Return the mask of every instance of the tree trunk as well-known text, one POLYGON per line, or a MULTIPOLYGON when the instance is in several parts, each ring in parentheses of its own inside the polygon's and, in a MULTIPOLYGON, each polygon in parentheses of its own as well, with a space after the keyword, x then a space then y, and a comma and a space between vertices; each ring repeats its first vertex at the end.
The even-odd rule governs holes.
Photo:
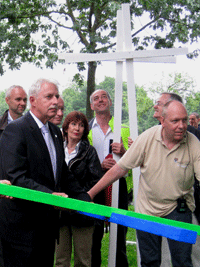
POLYGON ((94 114, 90 107, 90 96, 95 90, 95 76, 96 72, 97 64, 96 62, 90 62, 88 63, 88 67, 87 84, 87 94, 86 111, 86 116, 89 122, 92 119, 94 114))

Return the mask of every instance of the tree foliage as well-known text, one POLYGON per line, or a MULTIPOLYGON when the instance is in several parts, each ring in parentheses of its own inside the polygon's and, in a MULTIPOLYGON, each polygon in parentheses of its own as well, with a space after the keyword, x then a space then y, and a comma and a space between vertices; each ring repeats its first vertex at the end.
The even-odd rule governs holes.
POLYGON ((163 92, 172 92, 176 93, 182 97, 185 103, 188 96, 193 96, 194 94, 195 83, 192 77, 191 77, 186 73, 179 73, 175 72, 173 73, 172 73, 167 76, 163 75, 163 76, 160 80, 160 81, 153 82, 149 89, 148 90, 152 97, 154 99, 158 98, 159 94, 163 92))
POLYGON ((3 92, 0 92, 0 116, 2 116, 4 112, 8 109, 8 106, 5 101, 5 91, 1 91, 3 92))
MULTIPOLYGON (((52 67, 56 64, 58 52, 73 52, 73 44, 70 48, 68 40, 69 30, 77 35, 80 46, 80 52, 101 53, 115 50, 116 24, 116 13, 122 3, 129 3, 131 8, 132 26, 132 41, 135 49, 146 49, 149 45, 155 48, 172 48, 174 44, 181 43, 193 42, 197 41, 200 35, 200 2, 193 0, 122 0, 118 1, 98 0, 56 0, 1 0, 0 7, 0 73, 3 74, 5 67, 5 63, 8 63, 11 69, 15 68, 19 69, 23 62, 33 62, 40 67, 44 60, 47 67, 52 67), (141 23, 137 23, 138 17, 141 23)), ((97 66, 97 62, 89 62, 88 67, 87 90, 87 114, 90 118, 92 115, 89 111, 89 95, 95 90, 95 75, 97 66)), ((79 71, 85 68, 84 64, 78 64, 79 71)), ((199 51, 198 49, 190 57, 198 55, 199 51)), ((79 82, 83 82, 80 75, 76 77, 79 82)))
POLYGON ((195 92, 197 93, 194 93, 186 97, 186 107, 189 115, 193 112, 197 112, 200 116, 200 104, 199 106, 200 100, 200 94, 199 92, 195 92))

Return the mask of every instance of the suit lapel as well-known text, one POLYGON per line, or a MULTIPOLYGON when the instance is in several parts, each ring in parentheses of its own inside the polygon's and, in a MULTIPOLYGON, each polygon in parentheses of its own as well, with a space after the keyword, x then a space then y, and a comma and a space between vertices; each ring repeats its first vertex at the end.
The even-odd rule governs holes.
POLYGON ((25 116, 26 116, 26 120, 27 120, 30 127, 30 130, 34 139, 38 144, 41 149, 37 152, 43 154, 43 156, 47 162, 47 166, 48 166, 52 174, 52 177, 54 177, 53 172, 51 161, 48 149, 45 141, 42 135, 42 133, 34 119, 28 111, 25 116))

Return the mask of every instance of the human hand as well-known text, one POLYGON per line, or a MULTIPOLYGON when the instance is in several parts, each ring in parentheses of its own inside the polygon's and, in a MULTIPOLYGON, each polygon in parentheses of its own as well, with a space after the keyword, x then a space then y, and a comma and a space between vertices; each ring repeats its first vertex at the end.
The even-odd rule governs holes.
MULTIPOLYGON (((7 180, 0 180, 0 183, 4 184, 11 185, 11 182, 7 180)), ((0 198, 13 199, 13 197, 2 195, 0 195, 0 198)))
POLYGON ((122 156, 126 151, 122 142, 120 143, 115 142, 111 144, 112 150, 112 152, 118 155, 122 156))
POLYGON ((7 180, 0 180, 0 183, 4 184, 11 185, 11 182, 7 180))
POLYGON ((102 169, 107 170, 113 167, 116 163, 116 161, 112 158, 105 158, 102 163, 102 165, 101 163, 102 169))
POLYGON ((54 192, 51 194, 64 197, 68 197, 68 195, 62 192, 54 192))
POLYGON ((130 136, 129 138, 128 136, 128 147, 130 147, 132 145, 133 141, 130 136))

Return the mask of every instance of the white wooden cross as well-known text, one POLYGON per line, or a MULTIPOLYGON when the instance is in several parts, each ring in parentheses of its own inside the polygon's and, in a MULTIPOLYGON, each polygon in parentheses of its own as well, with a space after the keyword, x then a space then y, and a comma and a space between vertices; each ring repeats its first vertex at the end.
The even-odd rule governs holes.
MULTIPOLYGON (((149 50, 141 51, 133 51, 132 44, 131 33, 130 4, 122 4, 122 9, 117 12, 117 47, 116 52, 112 53, 93 54, 91 53, 80 53, 76 54, 72 53, 60 54, 59 59, 64 59, 66 63, 78 62, 101 61, 116 61, 115 97, 114 120, 114 142, 120 142, 121 136, 121 126, 122 104, 122 84, 123 64, 124 60, 126 62, 127 82, 128 98, 129 114, 130 136, 134 140, 138 137, 136 99, 134 77, 134 62, 176 63, 175 55, 180 55, 187 54, 188 50, 186 48, 170 49, 149 50)), ((108 267, 115 267, 116 259, 117 229, 117 224, 111 224, 110 231, 109 258, 108 267)), ((118 207, 118 199, 119 181, 117 181, 113 184, 112 197, 112 207, 118 207)), ((140 170, 138 168, 132 170, 134 179, 133 178, 134 188, 134 201, 136 200, 140 170)), ((117 162, 120 158, 114 154, 114 158, 117 162)), ((138 266, 140 265, 138 261, 138 266)))

